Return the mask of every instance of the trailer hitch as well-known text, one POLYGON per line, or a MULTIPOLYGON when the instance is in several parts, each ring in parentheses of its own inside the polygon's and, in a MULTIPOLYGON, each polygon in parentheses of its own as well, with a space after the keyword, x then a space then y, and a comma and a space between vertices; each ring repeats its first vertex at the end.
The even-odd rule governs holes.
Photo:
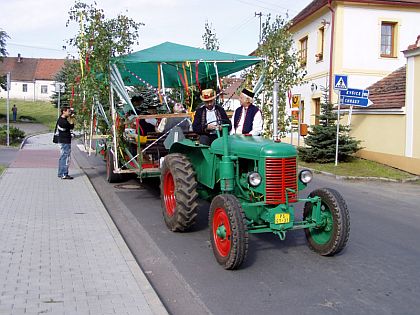
POLYGON ((274 230, 273 233, 277 235, 282 241, 285 240, 286 236, 286 232, 284 231, 280 231, 274 230))

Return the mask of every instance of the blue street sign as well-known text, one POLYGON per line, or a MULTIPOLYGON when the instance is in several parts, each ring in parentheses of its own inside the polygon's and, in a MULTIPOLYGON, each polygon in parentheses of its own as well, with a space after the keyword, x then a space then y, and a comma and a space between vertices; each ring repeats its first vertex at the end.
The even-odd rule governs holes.
POLYGON ((346 90, 340 91, 340 96, 358 97, 364 98, 368 98, 369 96, 369 91, 367 90, 357 89, 349 88, 346 90))
POLYGON ((343 105, 349 105, 366 107, 370 105, 369 99, 368 98, 356 97, 346 96, 340 95, 340 104, 343 105))
POLYGON ((348 88, 348 76, 346 75, 339 75, 335 74, 334 77, 334 89, 337 90, 347 90, 348 88))

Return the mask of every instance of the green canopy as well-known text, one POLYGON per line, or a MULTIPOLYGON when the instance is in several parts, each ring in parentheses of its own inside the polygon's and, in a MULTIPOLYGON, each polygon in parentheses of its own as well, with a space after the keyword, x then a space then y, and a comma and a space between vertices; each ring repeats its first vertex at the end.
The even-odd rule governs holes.
POLYGON ((159 45, 126 55, 114 58, 113 61, 117 66, 123 80, 126 86, 141 85, 145 84, 142 80, 157 88, 159 81, 159 68, 161 64, 163 75, 160 79, 164 81, 165 88, 176 87, 189 86, 197 84, 197 77, 200 84, 211 81, 216 80, 216 73, 221 77, 237 72, 262 61, 260 57, 247 56, 208 50, 181 45, 169 42, 166 42, 159 45))

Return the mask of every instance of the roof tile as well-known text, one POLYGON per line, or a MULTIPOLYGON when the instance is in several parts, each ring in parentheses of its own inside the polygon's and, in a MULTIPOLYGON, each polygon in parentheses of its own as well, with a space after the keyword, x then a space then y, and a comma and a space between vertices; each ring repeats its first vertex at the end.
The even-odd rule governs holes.
POLYGON ((11 57, 6 57, 0 64, 0 75, 3 75, 8 72, 12 72, 11 73, 12 80, 21 81, 48 80, 53 80, 58 71, 64 66, 65 59, 45 59, 33 58, 11 57))
POLYGON ((403 66, 390 74, 381 80, 373 84, 367 88, 369 91, 369 99, 374 103, 366 109, 382 109, 401 108, 405 106, 406 78, 406 66, 403 66))

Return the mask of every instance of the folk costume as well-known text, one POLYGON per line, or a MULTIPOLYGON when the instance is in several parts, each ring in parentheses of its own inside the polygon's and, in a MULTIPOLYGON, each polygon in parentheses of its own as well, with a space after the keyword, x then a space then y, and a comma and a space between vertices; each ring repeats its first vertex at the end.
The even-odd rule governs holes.
MULTIPOLYGON (((250 104, 248 107, 241 106, 235 110, 233 118, 233 127, 232 134, 249 134, 254 136, 258 136, 262 134, 263 128, 263 123, 262 116, 261 112, 257 106, 250 104)), ((244 88, 241 92, 251 98, 254 96, 254 93, 244 88)))

